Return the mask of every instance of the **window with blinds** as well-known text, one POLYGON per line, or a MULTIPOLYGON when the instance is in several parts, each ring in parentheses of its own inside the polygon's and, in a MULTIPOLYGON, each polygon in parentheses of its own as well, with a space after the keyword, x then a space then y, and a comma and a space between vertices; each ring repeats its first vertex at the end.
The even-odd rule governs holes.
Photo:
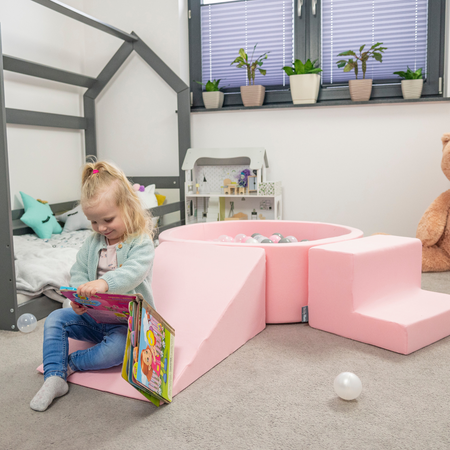
POLYGON ((202 0, 200 12, 201 34, 201 66, 202 82, 206 84, 207 80, 222 79, 220 85, 228 89, 235 88, 248 84, 246 68, 239 68, 231 64, 238 55, 239 49, 243 48, 250 58, 256 43, 253 60, 262 54, 268 52, 268 58, 264 60, 261 68, 267 71, 265 76, 256 72, 255 84, 261 84, 265 86, 285 86, 289 84, 289 78, 281 68, 292 64, 294 52, 293 25, 293 0, 202 0))
MULTIPOLYGON (((425 79, 427 71, 428 0, 362 0, 350 2, 346 0, 322 0, 321 51, 322 85, 329 85, 345 83, 350 79, 355 79, 354 71, 344 73, 342 68, 337 68, 336 61, 348 58, 336 56, 343 51, 352 50, 359 55, 359 48, 366 43, 365 50, 370 48, 374 43, 381 42, 387 49, 383 54, 383 63, 370 58, 367 64, 366 78, 370 78, 380 83, 384 81, 390 82, 399 81, 399 77, 392 73, 398 71, 406 71, 408 65, 413 71, 423 67, 422 73, 425 79)), ((362 72, 360 62, 358 79, 362 79, 362 72)))

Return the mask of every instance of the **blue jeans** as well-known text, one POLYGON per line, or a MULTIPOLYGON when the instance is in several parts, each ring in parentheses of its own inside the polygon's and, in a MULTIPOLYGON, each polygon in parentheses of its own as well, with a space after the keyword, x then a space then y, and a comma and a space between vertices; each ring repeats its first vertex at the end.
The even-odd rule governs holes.
POLYGON ((110 368, 121 364, 123 360, 127 334, 127 326, 119 324, 98 324, 87 314, 77 315, 70 307, 53 311, 45 321, 44 330, 43 358, 44 364, 44 379, 53 376, 58 376, 66 380, 66 373, 69 365, 73 371, 84 371, 110 368), (85 350, 80 350, 68 355, 69 346, 68 337, 78 340, 91 342, 97 345, 85 350))

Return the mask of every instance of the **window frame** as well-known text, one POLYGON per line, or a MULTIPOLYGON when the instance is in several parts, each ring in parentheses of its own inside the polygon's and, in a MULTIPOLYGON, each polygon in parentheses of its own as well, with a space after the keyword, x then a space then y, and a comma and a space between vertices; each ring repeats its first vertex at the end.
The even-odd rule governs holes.
MULTIPOLYGON (((423 86, 422 97, 442 97, 443 87, 445 40, 445 6, 446 0, 429 0, 428 7, 427 73, 427 77, 423 86)), ((308 59, 321 61, 321 1, 317 0, 316 7, 316 15, 311 14, 314 0, 304 0, 301 12, 301 17, 298 17, 298 0, 294 0, 294 58, 304 60, 308 59)), ((204 107, 202 97, 202 86, 194 81, 202 79, 201 52, 201 0, 188 0, 189 18, 189 47, 191 106, 195 109, 200 109, 204 107)), ((264 105, 271 104, 274 108, 276 104, 284 105, 292 102, 289 86, 268 86, 266 90, 264 105)), ((394 98, 402 97, 400 81, 396 83, 383 84, 379 81, 374 81, 372 90, 371 99, 394 98)), ((318 102, 342 100, 350 100, 348 84, 329 87, 321 86, 319 93, 318 102)), ((243 106, 238 87, 232 89, 224 89, 225 94, 223 106, 243 106)))

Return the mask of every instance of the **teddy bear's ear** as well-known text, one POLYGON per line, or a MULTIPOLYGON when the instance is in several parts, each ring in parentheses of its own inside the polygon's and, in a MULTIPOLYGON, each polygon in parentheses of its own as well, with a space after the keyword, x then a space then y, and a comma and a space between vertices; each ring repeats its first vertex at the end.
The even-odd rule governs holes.
POLYGON ((441 139, 442 141, 443 146, 445 147, 448 141, 449 143, 450 139, 450 133, 445 133, 442 137, 441 139))

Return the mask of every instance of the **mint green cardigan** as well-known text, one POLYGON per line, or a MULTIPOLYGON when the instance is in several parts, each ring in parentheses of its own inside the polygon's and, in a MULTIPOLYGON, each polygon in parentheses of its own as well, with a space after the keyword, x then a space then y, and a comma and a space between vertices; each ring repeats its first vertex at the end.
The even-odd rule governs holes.
MULTIPOLYGON (((151 285, 153 261, 155 253, 153 241, 145 234, 143 238, 139 237, 127 242, 123 242, 116 245, 117 259, 117 268, 104 274, 100 279, 104 279, 108 284, 110 293, 125 294, 131 295, 137 293, 142 294, 145 300, 153 307, 155 307, 151 285)), ((72 267, 70 273, 71 276, 70 285, 76 288, 80 285, 97 279, 97 273, 100 250, 108 247, 107 246, 106 238, 102 235, 95 232, 88 237, 78 252, 75 263, 72 267)))

